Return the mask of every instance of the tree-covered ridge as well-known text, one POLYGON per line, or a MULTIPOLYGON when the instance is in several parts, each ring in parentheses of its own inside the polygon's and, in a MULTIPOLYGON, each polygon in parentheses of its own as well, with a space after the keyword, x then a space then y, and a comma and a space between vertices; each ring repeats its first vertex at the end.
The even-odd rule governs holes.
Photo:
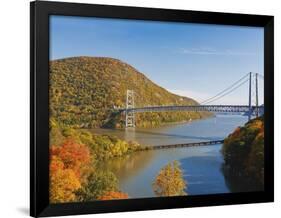
MULTIPOLYGON (((74 127, 84 128, 108 126, 111 127, 122 127, 124 124, 124 117, 112 114, 113 107, 125 107, 127 89, 135 91, 135 105, 139 107, 151 105, 194 105, 198 103, 192 99, 176 95, 155 84, 144 75, 131 66, 117 59, 100 57, 75 57, 51 61, 50 64, 50 112, 60 123, 74 127)), ((206 113, 192 112, 167 112, 155 113, 146 113, 138 114, 136 118, 138 126, 157 126, 169 122, 177 122, 200 118, 210 114, 206 113)))
POLYGON ((224 157, 226 167, 231 171, 232 175, 235 174, 242 177, 242 179, 251 180, 252 184, 258 187, 263 187, 264 181, 264 117, 260 117, 255 119, 251 120, 242 127, 239 127, 231 134, 224 140, 224 144, 222 150, 224 157))

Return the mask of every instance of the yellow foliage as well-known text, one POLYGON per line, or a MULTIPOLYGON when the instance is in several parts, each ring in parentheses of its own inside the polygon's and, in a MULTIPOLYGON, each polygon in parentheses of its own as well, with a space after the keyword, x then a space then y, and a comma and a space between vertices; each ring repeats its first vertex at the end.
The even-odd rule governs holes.
POLYGON ((53 158, 55 159, 51 160, 51 164, 50 171, 51 169, 50 178, 50 202, 53 203, 62 203, 66 202, 75 201, 75 196, 74 191, 78 190, 81 186, 80 182, 76 175, 74 171, 70 169, 64 169, 63 166, 64 165, 62 161, 57 158, 53 158))
MULTIPOLYGON (((70 127, 80 128, 103 127, 120 127, 124 126, 124 117, 119 114, 114 114, 112 110, 114 106, 119 107, 125 107, 126 92, 128 88, 135 91, 135 103, 138 107, 150 105, 195 105, 199 103, 190 98, 179 96, 171 93, 154 83, 141 73, 131 66, 117 59, 96 57, 73 57, 64 59, 56 60, 50 62, 50 113, 58 122, 70 127)), ((162 113, 143 113, 136 116, 138 125, 143 127, 154 126, 158 126, 165 123, 185 121, 210 116, 210 112, 164 112, 162 113)))
POLYGON ((157 196, 176 196, 187 195, 184 190, 185 190, 187 185, 184 179, 183 180, 183 175, 181 170, 177 161, 172 162, 174 163, 170 163, 163 168, 162 168, 157 176, 154 181, 153 186, 154 191, 157 196))

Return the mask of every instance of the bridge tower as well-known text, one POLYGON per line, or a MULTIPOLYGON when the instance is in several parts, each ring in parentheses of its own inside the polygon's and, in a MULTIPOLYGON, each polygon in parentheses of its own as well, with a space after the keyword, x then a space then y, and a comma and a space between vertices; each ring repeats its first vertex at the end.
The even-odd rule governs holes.
POLYGON ((126 120, 126 128, 133 127, 135 127, 135 113, 131 111, 128 111, 127 109, 134 108, 134 91, 132 90, 127 90, 126 101, 126 112, 125 110, 126 120))
POLYGON ((259 116, 259 112, 258 105, 259 107, 258 90, 258 73, 255 73, 255 80, 252 79, 254 73, 250 72, 249 77, 249 103, 248 120, 252 119, 251 118, 251 115, 254 113, 257 118, 259 116), (252 90, 252 85, 256 87, 253 89, 252 90), (252 106, 252 100, 254 100, 253 104, 252 106), (255 109, 253 109, 253 106, 255 106, 255 109))
POLYGON ((258 95, 258 73, 256 73, 255 76, 255 80, 256 90, 256 94, 255 92, 256 96, 256 117, 260 116, 259 115, 259 111, 258 106, 259 106, 258 95))
POLYGON ((252 88, 251 90, 252 86, 252 72, 250 72, 249 75, 249 105, 248 118, 248 122, 251 118, 252 110, 252 104, 251 106, 252 102, 252 98, 251 100, 252 94, 252 88))

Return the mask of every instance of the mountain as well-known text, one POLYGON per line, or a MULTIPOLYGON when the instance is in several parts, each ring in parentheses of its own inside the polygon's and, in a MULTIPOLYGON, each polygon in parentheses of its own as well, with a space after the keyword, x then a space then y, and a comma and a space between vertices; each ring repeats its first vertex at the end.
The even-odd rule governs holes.
MULTIPOLYGON (((105 127, 124 127, 124 119, 123 115, 112 113, 113 107, 125 107, 126 101, 126 90, 134 90, 135 106, 170 105, 194 105, 199 104, 194 100, 189 98, 176 95, 167 91, 150 80, 143 74, 128 64, 116 59, 103 57, 74 57, 50 61, 50 112, 52 117, 62 124, 78 128, 105 127)), ((151 127, 173 122, 183 122, 192 119, 199 119, 210 115, 210 113, 194 112, 154 112, 152 113, 144 113, 136 115, 137 126, 142 127, 151 127)))

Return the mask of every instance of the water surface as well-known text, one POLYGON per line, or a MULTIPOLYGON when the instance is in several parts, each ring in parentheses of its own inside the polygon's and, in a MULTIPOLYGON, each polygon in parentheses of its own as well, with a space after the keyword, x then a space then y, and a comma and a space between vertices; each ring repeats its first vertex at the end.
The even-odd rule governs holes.
MULTIPOLYGON (((109 170, 115 173, 120 183, 120 189, 124 192, 128 193, 131 198, 151 197, 155 196, 152 188, 152 184, 156 176, 165 165, 174 160, 179 161, 184 174, 184 178, 188 184, 186 192, 190 195, 225 193, 230 192, 221 169, 223 163, 223 159, 220 152, 222 144, 208 146, 196 147, 178 148, 146 151, 137 152, 131 155, 119 158, 108 160, 98 166, 104 170, 109 170)), ((93 129, 92 131, 97 133, 114 135, 122 139, 129 140, 134 140, 146 145, 159 145, 183 143, 224 139, 229 134, 237 127, 242 125, 247 121, 247 117, 236 115, 218 115, 209 119, 199 120, 182 124, 166 126, 157 128, 146 129, 136 128, 138 129, 121 130, 93 129)))

